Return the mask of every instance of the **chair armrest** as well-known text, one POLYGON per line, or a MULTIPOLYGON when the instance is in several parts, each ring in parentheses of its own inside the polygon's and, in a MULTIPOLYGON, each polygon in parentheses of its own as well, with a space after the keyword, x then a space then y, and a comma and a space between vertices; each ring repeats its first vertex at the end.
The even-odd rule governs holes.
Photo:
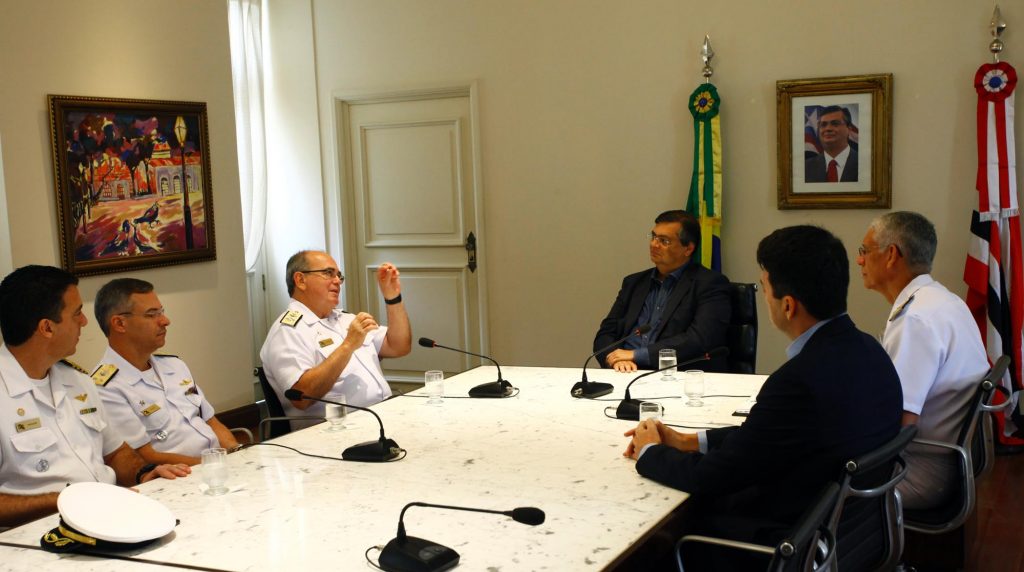
POLYGON ((235 433, 241 434, 247 436, 247 443, 251 444, 255 442, 254 437, 252 433, 249 429, 240 427, 238 428, 230 428, 229 431, 234 434, 235 433))
POLYGON ((272 416, 261 419, 258 430, 260 437, 260 441, 266 440, 266 436, 264 428, 268 426, 270 421, 313 420, 319 420, 323 421, 327 419, 323 416, 272 416))
POLYGON ((880 496, 895 488, 896 484, 905 478, 907 471, 906 463, 900 456, 896 461, 899 468, 898 472, 887 482, 874 488, 866 489, 858 489, 851 487, 849 489, 850 496, 862 498, 871 498, 880 496))
POLYGON ((687 542, 695 542, 715 545, 767 555, 771 557, 776 550, 772 547, 737 541, 699 535, 685 535, 676 544, 676 558, 679 572, 684 572, 683 560, 681 550, 683 544, 687 542))

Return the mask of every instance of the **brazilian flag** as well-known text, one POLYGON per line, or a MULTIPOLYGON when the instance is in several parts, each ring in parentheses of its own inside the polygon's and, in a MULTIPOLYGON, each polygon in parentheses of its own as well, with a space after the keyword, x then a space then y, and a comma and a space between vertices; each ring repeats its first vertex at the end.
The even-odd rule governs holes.
POLYGON ((694 149, 693 170, 686 209, 699 220, 701 229, 701 243, 699 251, 695 253, 694 259, 703 266, 721 272, 721 220, 722 196, 721 135, 719 111, 720 100, 716 87, 710 83, 704 83, 695 90, 689 99, 689 109, 694 118, 694 149))

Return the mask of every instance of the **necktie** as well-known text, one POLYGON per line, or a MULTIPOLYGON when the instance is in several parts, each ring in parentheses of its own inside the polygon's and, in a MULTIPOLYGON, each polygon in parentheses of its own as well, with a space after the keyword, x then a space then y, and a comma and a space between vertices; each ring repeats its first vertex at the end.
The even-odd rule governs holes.
POLYGON ((838 182, 838 176, 837 163, 834 159, 829 162, 827 170, 827 182, 838 182))

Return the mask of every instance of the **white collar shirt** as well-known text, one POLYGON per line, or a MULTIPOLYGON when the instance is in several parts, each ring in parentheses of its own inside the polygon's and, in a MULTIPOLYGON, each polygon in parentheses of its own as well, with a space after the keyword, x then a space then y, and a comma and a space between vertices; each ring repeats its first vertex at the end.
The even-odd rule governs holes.
POLYGON ((47 377, 43 380, 34 380, 28 377, 5 344, 0 349, 0 494, 28 495, 59 491, 69 483, 94 481, 114 484, 116 479, 114 471, 104 463, 104 456, 114 452, 124 443, 120 433, 108 420, 98 393, 88 377, 70 366, 59 362, 50 367, 47 377), (49 393, 41 386, 45 383, 49 385, 49 393))

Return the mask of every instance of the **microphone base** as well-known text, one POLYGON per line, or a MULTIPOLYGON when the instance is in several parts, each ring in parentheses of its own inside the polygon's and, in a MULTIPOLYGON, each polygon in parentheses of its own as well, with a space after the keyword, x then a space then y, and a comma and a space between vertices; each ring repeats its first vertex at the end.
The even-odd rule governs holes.
POLYGON ((396 442, 390 439, 369 441, 352 446, 346 449, 342 453, 342 459, 347 461, 360 462, 385 462, 390 461, 399 456, 401 451, 396 442))
POLYGON ((621 401, 616 410, 616 418, 621 419, 639 421, 639 411, 640 401, 635 399, 625 399, 621 401))
POLYGON ((469 390, 468 395, 472 398, 506 398, 511 396, 514 390, 513 386, 507 381, 502 380, 478 385, 469 390))
POLYGON ((606 395, 612 392, 614 388, 611 384, 598 382, 580 381, 574 385, 571 391, 571 396, 578 398, 594 398, 606 395))
POLYGON ((421 538, 407 536, 403 539, 393 538, 383 549, 379 557, 379 565, 383 570, 391 572, 438 572, 454 568, 459 562, 460 555, 450 548, 421 538))

